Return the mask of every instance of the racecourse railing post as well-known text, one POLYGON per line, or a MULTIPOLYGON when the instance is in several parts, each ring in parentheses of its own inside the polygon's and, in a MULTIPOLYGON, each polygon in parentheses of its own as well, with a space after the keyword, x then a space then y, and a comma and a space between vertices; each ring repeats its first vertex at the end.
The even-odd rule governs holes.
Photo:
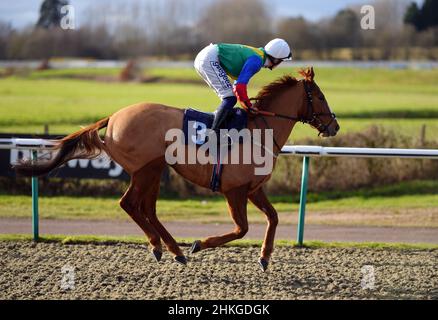
MULTIPOLYGON (((34 242, 39 240, 39 218, 38 197, 38 178, 33 176, 32 177, 32 226, 33 238, 34 242)), ((37 151, 35 150, 31 150, 31 157, 32 161, 36 161, 37 159, 37 151)))
POLYGON ((303 246, 304 231, 305 217, 305 213, 307 193, 308 176, 309 168, 309 157, 305 156, 303 159, 303 167, 302 172, 301 189, 300 198, 299 215, 297 231, 297 242, 298 246, 303 246))

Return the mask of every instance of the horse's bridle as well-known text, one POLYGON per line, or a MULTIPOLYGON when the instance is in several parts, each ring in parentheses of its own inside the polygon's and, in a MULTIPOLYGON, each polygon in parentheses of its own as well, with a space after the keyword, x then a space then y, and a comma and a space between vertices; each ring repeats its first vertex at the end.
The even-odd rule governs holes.
MULTIPOLYGON (((266 120, 263 116, 268 116, 281 118, 294 121, 298 121, 303 123, 308 124, 317 129, 320 135, 328 131, 328 129, 332 122, 336 119, 336 115, 332 112, 328 113, 315 113, 313 109, 313 97, 312 93, 313 87, 313 81, 309 83, 305 80, 300 80, 304 82, 303 83, 306 95, 307 107, 305 116, 301 117, 294 117, 262 110, 259 110, 255 113, 261 115, 264 122, 267 127, 269 127, 266 120), (319 116, 331 116, 330 121, 325 125, 319 116)), ((274 137, 274 142, 277 148, 280 150, 282 149, 280 148, 274 137)))
MULTIPOLYGON (((276 113, 262 110, 259 110, 255 113, 264 116, 269 116, 287 119, 287 120, 298 121, 303 123, 308 124, 314 127, 318 130, 320 134, 324 133, 336 118, 335 113, 315 113, 313 110, 313 97, 312 93, 313 85, 313 81, 310 86, 305 80, 302 80, 305 89, 307 105, 306 114, 304 117, 294 117, 286 115, 276 113), (325 125, 319 117, 320 116, 331 116, 330 122, 325 125)), ((254 98, 250 100, 259 100, 254 98)))
POLYGON ((314 127, 319 131, 319 135, 327 131, 332 122, 336 119, 336 115, 332 112, 328 113, 315 113, 313 110, 313 95, 312 97, 313 82, 309 85, 307 81, 303 80, 304 88, 306 93, 307 101, 307 114, 312 115, 309 117, 303 118, 299 121, 306 123, 314 127), (319 116, 330 116, 331 118, 328 124, 324 124, 321 120, 319 116))

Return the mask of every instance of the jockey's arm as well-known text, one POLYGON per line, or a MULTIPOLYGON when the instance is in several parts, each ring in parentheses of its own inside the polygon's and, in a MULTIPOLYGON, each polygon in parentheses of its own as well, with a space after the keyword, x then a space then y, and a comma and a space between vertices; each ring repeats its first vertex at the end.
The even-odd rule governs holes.
POLYGON ((245 63, 239 76, 235 83, 234 92, 241 104, 245 109, 251 108, 252 104, 248 98, 247 89, 247 85, 252 77, 261 69, 263 63, 260 57, 256 55, 249 57, 245 63))

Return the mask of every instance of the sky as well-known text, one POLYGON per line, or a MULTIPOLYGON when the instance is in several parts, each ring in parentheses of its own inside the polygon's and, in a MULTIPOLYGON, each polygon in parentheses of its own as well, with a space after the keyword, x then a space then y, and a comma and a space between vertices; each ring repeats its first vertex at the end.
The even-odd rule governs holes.
MULTIPOLYGON (((274 15, 279 16, 304 16, 307 20, 315 21, 323 17, 334 15, 339 10, 349 5, 369 3, 373 0, 268 0, 268 6, 272 5, 274 15)), ((38 18, 39 8, 43 0, 16 0, 10 1, 0 0, 0 21, 11 23, 14 28, 21 28, 29 24, 34 24, 38 18)), ((84 10, 91 4, 100 1, 104 2, 123 3, 151 1, 158 1, 156 0, 70 0, 70 4, 74 6, 77 15, 84 10)), ((79 25, 81 20, 77 19, 79 25)))

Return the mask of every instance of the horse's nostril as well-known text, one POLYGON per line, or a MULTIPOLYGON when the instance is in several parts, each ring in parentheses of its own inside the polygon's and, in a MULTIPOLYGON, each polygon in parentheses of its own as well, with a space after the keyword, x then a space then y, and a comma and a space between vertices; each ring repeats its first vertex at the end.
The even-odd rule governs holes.
POLYGON ((339 131, 340 127, 339 125, 336 125, 335 130, 338 131, 339 131))

